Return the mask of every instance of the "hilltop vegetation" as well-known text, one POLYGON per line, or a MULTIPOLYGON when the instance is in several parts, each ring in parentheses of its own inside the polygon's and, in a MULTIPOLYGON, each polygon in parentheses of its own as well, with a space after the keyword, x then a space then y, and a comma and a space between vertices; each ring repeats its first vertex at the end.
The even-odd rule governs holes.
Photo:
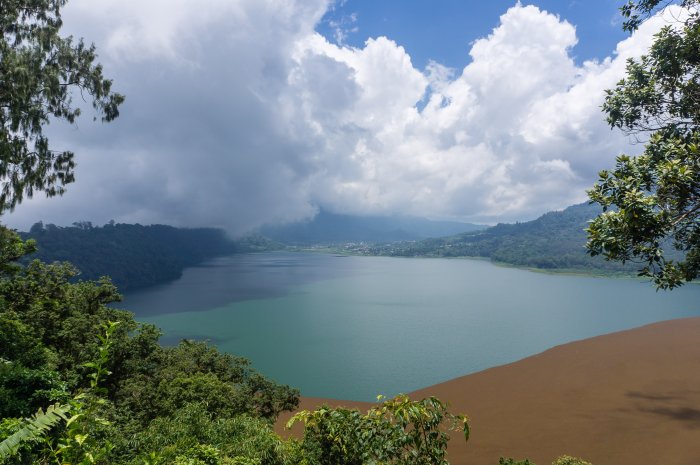
POLYGON ((416 242, 404 242, 388 246, 370 248, 370 253, 391 256, 462 257, 479 257, 488 258, 496 262, 548 270, 580 270, 584 271, 597 270, 609 272, 634 272, 635 266, 606 261, 601 257, 591 257, 585 250, 586 235, 584 230, 587 226, 589 221, 601 212, 601 207, 581 203, 561 211, 547 213, 532 221, 512 224, 500 224, 481 231, 460 234, 442 238, 429 239, 416 242))
POLYGON ((289 410, 297 405, 298 391, 272 382, 253 370, 245 359, 221 353, 204 342, 184 341, 175 347, 165 348, 158 344, 160 333, 154 326, 137 323, 132 314, 106 306, 120 298, 110 281, 70 283, 76 269, 67 264, 45 264, 36 260, 25 266, 13 262, 34 248, 32 242, 23 243, 9 231, 2 229, 0 288, 0 439, 21 430, 24 418, 43 408, 64 406, 67 417, 78 415, 73 423, 81 432, 63 439, 66 449, 59 454, 60 437, 72 431, 65 422, 53 430, 52 441, 38 448, 35 442, 26 442, 11 459, 0 452, 1 463, 44 463, 45 456, 61 457, 61 463, 88 463, 77 459, 89 451, 97 463, 131 463, 138 457, 156 450, 168 464, 176 455, 201 441, 220 442, 223 435, 238 431, 228 449, 256 448, 259 456, 274 455, 274 435, 267 426, 281 410, 289 410))
POLYGON ((81 271, 81 278, 94 281, 107 274, 119 289, 126 290, 157 284, 180 278, 184 268, 196 265, 208 259, 232 253, 269 250, 279 247, 274 242, 258 236, 251 236, 234 241, 229 238, 223 230, 210 228, 185 229, 162 225, 116 224, 112 222, 100 227, 87 222, 76 223, 71 227, 60 227, 39 222, 32 226, 29 232, 20 234, 25 239, 34 239, 38 245, 38 250, 32 257, 48 263, 69 261, 81 271))

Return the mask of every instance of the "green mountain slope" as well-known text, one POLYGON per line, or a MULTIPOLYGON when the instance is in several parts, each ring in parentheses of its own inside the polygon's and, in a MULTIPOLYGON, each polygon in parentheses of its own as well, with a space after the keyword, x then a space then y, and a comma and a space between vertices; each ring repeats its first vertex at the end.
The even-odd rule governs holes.
POLYGON ((600 257, 591 257, 585 252, 586 235, 585 231, 588 221, 600 213, 601 209, 597 205, 579 204, 560 211, 547 213, 532 221, 512 224, 499 224, 482 231, 414 242, 406 242, 371 250, 376 254, 396 256, 463 257, 485 257, 497 262, 515 265, 550 270, 558 269, 575 270, 598 270, 612 272, 633 272, 638 268, 633 264, 624 265, 614 262, 609 262, 600 257))

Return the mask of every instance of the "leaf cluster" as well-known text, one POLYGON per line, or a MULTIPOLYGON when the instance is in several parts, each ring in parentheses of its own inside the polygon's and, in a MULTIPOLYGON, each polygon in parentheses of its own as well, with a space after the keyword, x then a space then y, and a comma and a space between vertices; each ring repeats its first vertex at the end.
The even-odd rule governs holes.
MULTIPOLYGON (((610 260, 625 262, 632 260, 640 261, 643 266, 638 274, 651 278, 659 289, 670 289, 697 278, 700 270, 700 25, 697 0, 687 0, 680 3, 688 9, 688 18, 678 24, 666 26, 656 35, 653 45, 645 56, 627 63, 627 76, 618 83, 615 89, 609 90, 603 107, 610 125, 634 134, 645 133, 649 135, 643 154, 636 157, 619 155, 614 169, 600 171, 598 183, 588 193, 591 201, 601 204, 605 212, 589 224, 587 247, 591 255, 601 255, 610 260), (679 252, 671 259, 666 252, 669 247, 679 252)), ((630 28, 636 28, 643 17, 665 6, 669 2, 639 1, 630 3, 622 9, 630 28)))
POLYGON ((467 416, 449 414, 445 404, 432 397, 415 402, 404 395, 399 395, 362 414, 356 410, 323 407, 315 411, 303 411, 295 415, 288 423, 288 428, 297 422, 303 422, 305 427, 303 440, 299 446, 299 451, 312 463, 331 465, 393 464, 400 465, 436 465, 447 464, 446 449, 449 438, 446 430, 460 429, 466 441, 470 431, 467 416))
POLYGON ((78 91, 83 98, 89 98, 96 113, 105 123, 119 116, 119 107, 124 100, 123 96, 112 91, 112 81, 103 76, 101 65, 95 63, 96 57, 95 47, 59 34, 62 25, 61 10, 67 0, 3 0, 0 4, 0 121, 0 213, 13 209, 25 196, 30 197, 37 191, 43 191, 48 196, 62 195, 65 185, 74 181, 73 152, 52 150, 43 129, 53 119, 74 122, 81 112, 80 107, 73 104, 73 94, 78 91))
POLYGON ((630 32, 636 31, 644 21, 673 4, 678 4, 682 7, 688 9, 692 9, 696 7, 699 1, 695 0, 628 0, 627 3, 620 8, 621 14, 625 19, 623 23, 623 30, 630 32))

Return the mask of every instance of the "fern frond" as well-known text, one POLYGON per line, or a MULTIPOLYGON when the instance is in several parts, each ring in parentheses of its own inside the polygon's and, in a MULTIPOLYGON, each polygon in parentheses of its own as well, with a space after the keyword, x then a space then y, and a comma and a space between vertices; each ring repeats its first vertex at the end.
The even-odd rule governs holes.
POLYGON ((42 438, 46 432, 62 421, 67 420, 67 415, 71 409, 70 405, 53 404, 48 407, 45 412, 40 409, 33 417, 25 420, 23 426, 15 433, 0 442, 0 462, 16 454, 23 443, 32 441, 36 441, 42 438))

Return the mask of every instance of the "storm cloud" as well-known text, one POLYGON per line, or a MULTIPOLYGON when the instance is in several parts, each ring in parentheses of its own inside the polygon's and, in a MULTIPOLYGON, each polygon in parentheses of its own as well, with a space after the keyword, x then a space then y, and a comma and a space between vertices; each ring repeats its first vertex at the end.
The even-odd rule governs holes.
POLYGON ((418 70, 403 47, 385 36, 369 39, 361 49, 331 43, 314 30, 329 5, 324 0, 149 0, 71 0, 65 12, 66 31, 95 42, 107 75, 114 79, 116 89, 128 97, 119 120, 104 126, 83 116, 75 126, 52 123, 48 131, 56 149, 68 148, 76 151, 76 181, 62 198, 46 199, 39 195, 2 220, 22 229, 39 220, 65 225, 77 220, 155 223, 192 226, 220 226, 237 235, 260 225, 310 217, 320 208, 341 213, 368 214, 404 214, 479 222, 525 219, 584 200, 600 168, 609 167, 618 153, 639 151, 621 133, 609 129, 600 110, 605 90, 622 78, 626 59, 643 54, 664 19, 655 18, 622 43, 604 60, 577 65, 570 54, 577 40, 575 26, 536 7, 517 4, 504 13, 490 35, 474 42, 462 70, 449 69, 436 62, 418 70))

